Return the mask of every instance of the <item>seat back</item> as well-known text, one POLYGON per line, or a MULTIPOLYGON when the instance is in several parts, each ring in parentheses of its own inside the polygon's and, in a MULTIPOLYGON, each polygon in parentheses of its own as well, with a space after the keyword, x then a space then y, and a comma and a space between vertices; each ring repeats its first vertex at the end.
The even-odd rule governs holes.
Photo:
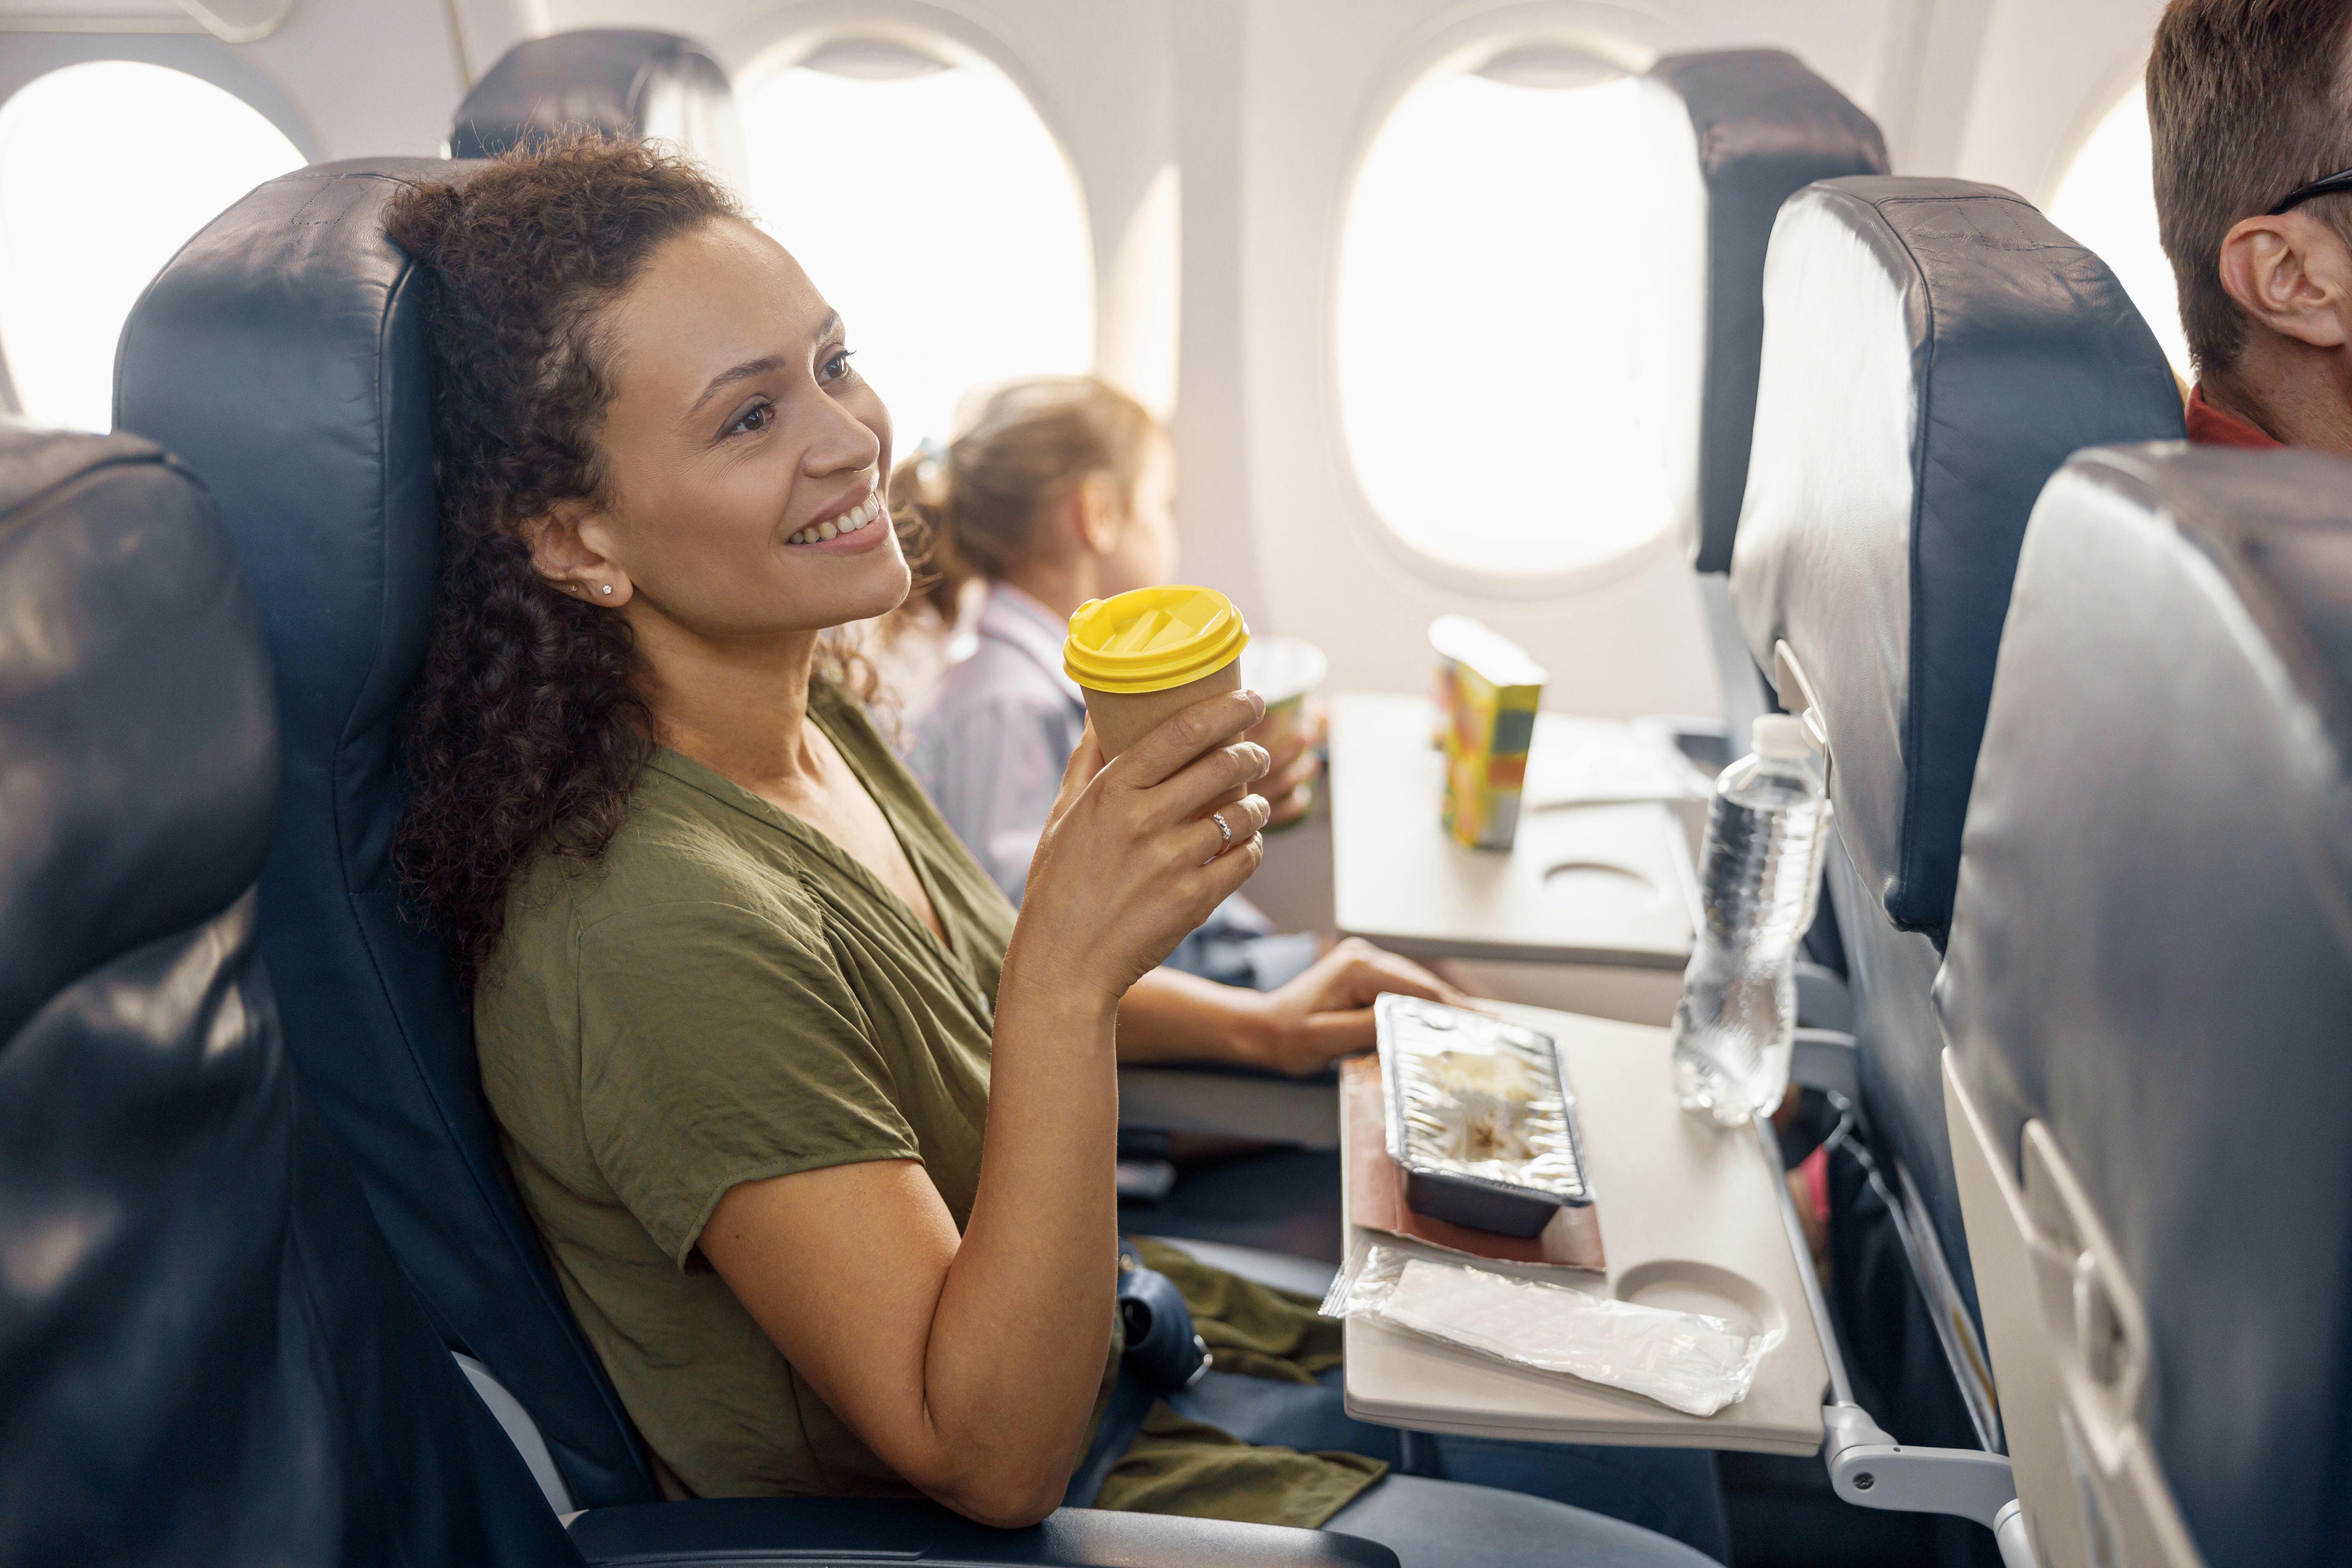
POLYGON ((1990 1349, 2000 1379, 2021 1496, 2045 1567, 2312 1568, 2352 1560, 2352 464, 2308 454, 2236 452, 2162 445, 2081 454, 2041 496, 2021 560, 1969 817, 1949 953, 1938 988, 1953 1140, 1990 1349))
POLYGON ((1736 755, 1754 716, 1766 709, 1763 686, 1732 612, 1726 581, 1746 483, 1764 329, 1763 276, 1768 244, 1780 206, 1795 192, 1819 180, 1887 172, 1884 138, 1870 117, 1792 55, 1769 48, 1669 55, 1655 62, 1645 80, 1667 135, 1687 150, 1664 160, 1675 182, 1664 206, 1676 227, 1661 251, 1675 272, 1673 294, 1696 306, 1665 313, 1664 356, 1674 368, 1669 494, 1683 510, 1680 524, 1698 580, 1736 755))
POLYGON ((578 1562, 512 1449, 442 1352, 376 1233, 348 1167, 294 1087, 256 940, 253 883, 268 850, 280 773, 268 667, 230 546, 189 475, 144 440, 0 429, 0 1561, 17 1565, 103 1563, 559 1563, 578 1562))
POLYGON ((1904 1218, 1934 1322, 1983 1441, 1998 1433, 1947 1144, 1931 992, 1959 856, 1959 838, 2018 549, 2035 495, 2070 453, 2089 444, 2179 435, 2182 410, 2162 351, 2110 270, 2012 193, 1963 181, 1875 177, 1810 186, 1782 207, 1765 270, 1766 332, 1752 459, 1730 580, 1751 654, 1826 746, 1837 832, 1829 883, 1853 984, 1864 1116, 1904 1218))
POLYGON ((645 29, 593 28, 563 32, 519 43, 499 58, 459 104, 449 136, 450 153, 457 159, 491 158, 518 146, 534 145, 568 132, 588 131, 626 140, 662 140, 698 160, 740 191, 743 187, 746 162, 745 142, 730 78, 707 47, 681 35, 645 29))
POLYGON ((578 1507, 654 1500, 657 1495, 632 1426, 567 1305, 510 1181, 478 1080, 468 1009, 442 946, 406 911, 387 852, 405 801, 398 743, 400 714, 428 641, 439 542, 417 269, 382 233, 383 206, 407 177, 450 178, 452 166, 438 161, 363 161, 316 166, 261 185, 198 234, 153 281, 128 320, 118 360, 117 423, 172 448, 210 489, 242 563, 276 667, 284 759, 280 823, 260 884, 259 935, 278 990, 289 1051, 318 1111, 352 1156, 379 1225, 449 1347, 478 1359, 535 1418, 578 1507))

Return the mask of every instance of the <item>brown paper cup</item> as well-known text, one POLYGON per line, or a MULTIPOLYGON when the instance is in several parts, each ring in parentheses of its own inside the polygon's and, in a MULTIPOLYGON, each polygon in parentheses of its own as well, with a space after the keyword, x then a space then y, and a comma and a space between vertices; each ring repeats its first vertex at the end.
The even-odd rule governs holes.
POLYGON ((1241 670, 1238 656, 1221 668, 1183 685, 1151 692, 1118 693, 1081 688, 1106 763, 1117 758, 1174 715, 1201 701, 1241 689, 1241 670))

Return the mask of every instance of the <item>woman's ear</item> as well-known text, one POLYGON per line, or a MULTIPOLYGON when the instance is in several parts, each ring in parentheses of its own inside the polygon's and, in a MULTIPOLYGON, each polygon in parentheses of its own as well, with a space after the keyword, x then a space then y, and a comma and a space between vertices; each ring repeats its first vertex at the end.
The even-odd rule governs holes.
POLYGON ((528 546, 533 569, 553 588, 567 596, 604 608, 618 608, 634 595, 628 575, 600 547, 604 531, 600 515, 585 501, 565 500, 537 517, 524 520, 515 529, 528 546))
POLYGON ((2321 349, 2338 348, 2352 338, 2352 253, 2332 227, 2307 213, 2294 212, 2242 220, 2224 235, 2218 264, 2219 277, 2227 293, 2254 321, 2273 332, 2321 349))

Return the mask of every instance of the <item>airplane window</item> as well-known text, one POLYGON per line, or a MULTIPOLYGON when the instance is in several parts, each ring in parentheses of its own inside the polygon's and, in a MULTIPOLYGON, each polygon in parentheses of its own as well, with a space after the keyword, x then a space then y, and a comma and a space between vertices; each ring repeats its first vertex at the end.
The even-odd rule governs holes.
POLYGON ((1003 75, 980 63, 950 65, 887 43, 836 43, 752 90, 743 102, 754 211, 845 319, 859 366, 887 403, 901 452, 926 436, 945 440, 959 397, 975 386, 1028 373, 1085 371, 1093 361, 1093 270, 1087 222, 1071 167, 1021 90, 1003 75))
POLYGON ((23 412, 34 423, 105 432, 111 426, 111 386, 116 341, 138 294, 188 238, 255 185, 305 164, 299 151, 267 117, 227 91, 183 71, 136 61, 101 61, 66 67, 34 79, 0 106, 0 342, 23 412))
POLYGON ((2153 193, 2151 141, 2143 89, 2136 85, 2105 116, 2074 159, 2047 210, 2051 222, 2105 260, 2153 329, 2177 373, 2185 378, 2193 374, 2180 323, 2174 274, 2160 244, 2153 193))
POLYGON ((1409 93, 1384 125, 1366 157, 1348 210, 1340 258, 1337 341, 1341 416, 1356 471, 1377 513, 1413 548, 1454 565, 1514 576, 1600 562, 1655 536, 1668 517, 1656 340, 1655 257, 1643 236, 1663 228, 1664 146, 1635 78, 1592 60, 1591 69, 1542 68, 1507 54, 1475 74, 1437 76, 1409 93))

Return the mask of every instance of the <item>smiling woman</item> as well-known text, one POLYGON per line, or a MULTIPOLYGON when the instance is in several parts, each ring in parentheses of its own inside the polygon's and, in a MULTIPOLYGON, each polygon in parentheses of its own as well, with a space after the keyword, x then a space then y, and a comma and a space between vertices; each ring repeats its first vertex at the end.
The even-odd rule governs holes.
MULTIPOLYGON (((891 433, 879 396, 853 368, 843 320, 792 257, 692 166, 639 144, 583 141, 505 159, 468 178, 406 192, 387 227, 425 272, 445 549, 440 612, 410 735, 415 791, 398 845, 403 873, 457 943, 474 991, 483 1082, 514 1151, 516 1177, 623 1397, 660 1458, 696 1492, 921 1490, 985 1521, 1026 1522, 1059 1501, 1111 1360, 1116 1019, 1123 994, 1256 866, 1266 802, 1246 794, 1216 828, 1200 816, 1265 768, 1262 749, 1233 740, 1263 709, 1239 693, 1198 706, 1107 768, 1083 746, 1017 921, 818 656, 828 634, 900 602, 909 576, 878 497, 891 433)), ((1319 1522, 1380 1468, 1293 1456, 1265 1464, 1241 1515, 1319 1522)), ((1232 1444, 1204 1461, 1230 1477, 1232 1444)))
POLYGON ((640 144, 584 141, 502 160, 467 180, 414 189, 393 205, 388 229, 425 267, 446 548, 440 614, 411 731, 415 796, 400 838, 402 868, 467 960, 485 1087, 516 1152, 516 1177, 624 1398, 661 1458, 696 1492, 919 1488, 984 1520, 1038 1518, 1058 1500, 1108 1362, 1112 1312, 1113 1021, 1120 994, 1255 866, 1262 800, 1232 808, 1241 841, 1215 855, 1196 810, 1265 766, 1256 747, 1224 746, 1259 710, 1239 695, 1065 810, 1020 927, 817 656, 832 630, 895 607, 909 574, 877 502, 891 433, 879 396, 852 367, 843 321, 795 261, 692 166, 640 144))

